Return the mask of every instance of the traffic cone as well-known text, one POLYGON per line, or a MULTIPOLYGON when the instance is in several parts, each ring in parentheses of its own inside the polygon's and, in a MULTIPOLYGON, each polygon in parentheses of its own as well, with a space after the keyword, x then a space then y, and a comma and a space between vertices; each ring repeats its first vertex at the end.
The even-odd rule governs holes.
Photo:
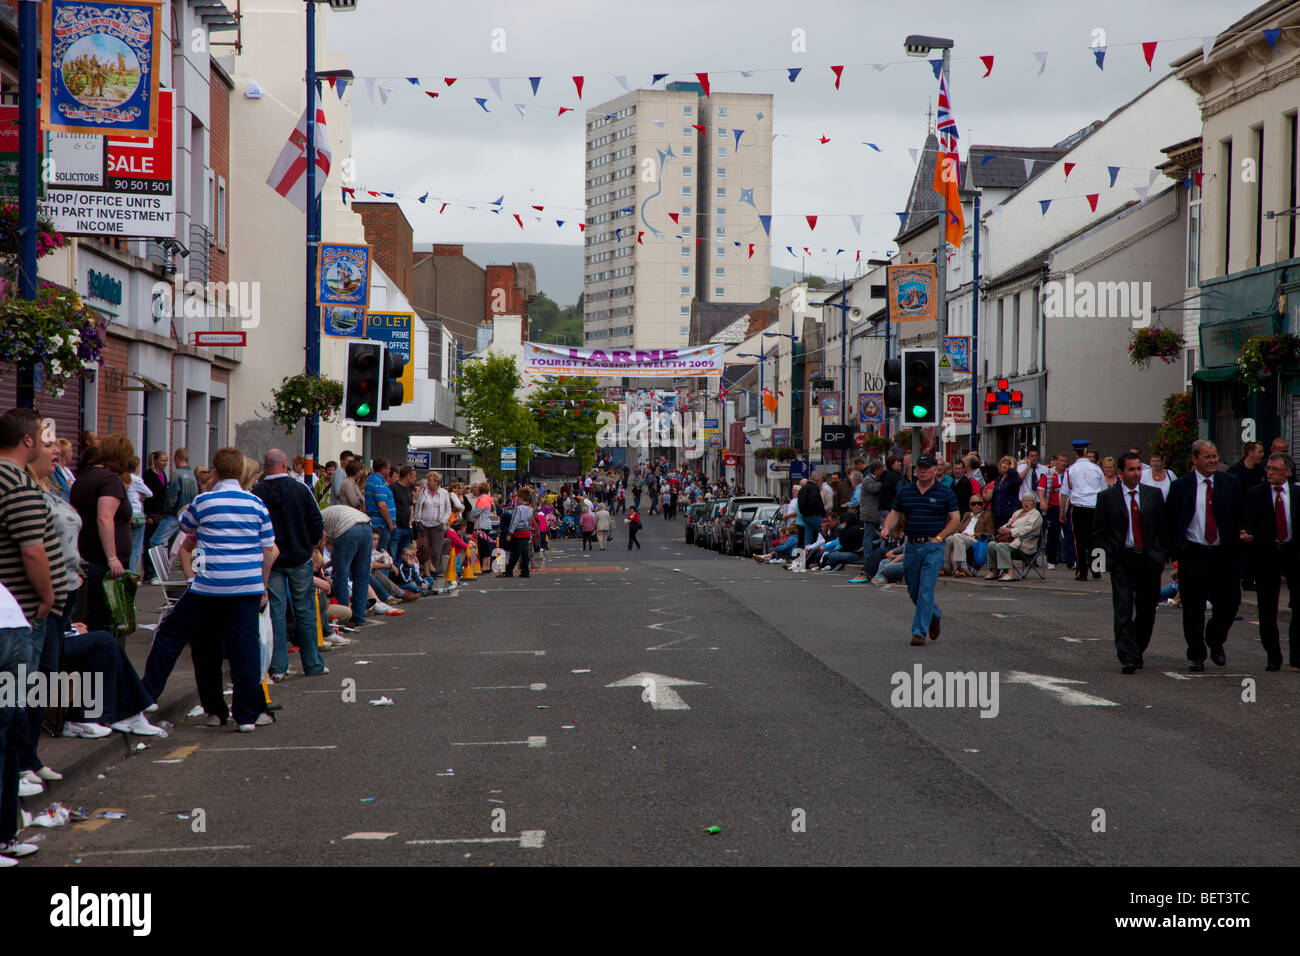
POLYGON ((262 679, 261 684, 266 704, 269 706, 271 703, 271 697, 269 691, 269 682, 265 674, 262 679))
POLYGON ((454 589, 457 585, 456 556, 453 550, 448 558, 444 581, 450 587, 454 589))
POLYGON ((474 570, 475 574, 483 574, 479 556, 479 548, 476 541, 472 550, 474 570))
POLYGON ((321 601, 318 593, 313 600, 315 609, 316 619, 316 625, 317 647, 324 647, 324 641, 321 614, 321 601))
POLYGON ((475 576, 476 552, 475 548, 471 543, 470 548, 465 557, 464 572, 464 580, 468 581, 473 580, 475 576))

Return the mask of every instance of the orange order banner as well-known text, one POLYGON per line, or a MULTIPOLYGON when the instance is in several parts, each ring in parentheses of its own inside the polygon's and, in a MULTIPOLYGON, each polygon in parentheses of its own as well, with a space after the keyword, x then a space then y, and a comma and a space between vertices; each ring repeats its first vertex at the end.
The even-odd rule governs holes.
POLYGON ((937 322, 937 269, 934 263, 891 265, 887 267, 888 305, 891 322, 937 322))

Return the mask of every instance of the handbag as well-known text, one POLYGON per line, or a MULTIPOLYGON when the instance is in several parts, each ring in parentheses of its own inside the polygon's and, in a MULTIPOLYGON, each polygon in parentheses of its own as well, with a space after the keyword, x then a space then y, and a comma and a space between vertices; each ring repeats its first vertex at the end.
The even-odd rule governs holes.
POLYGON ((995 536, 994 541, 997 543, 1010 543, 1013 539, 1012 533, 1000 531, 995 536))

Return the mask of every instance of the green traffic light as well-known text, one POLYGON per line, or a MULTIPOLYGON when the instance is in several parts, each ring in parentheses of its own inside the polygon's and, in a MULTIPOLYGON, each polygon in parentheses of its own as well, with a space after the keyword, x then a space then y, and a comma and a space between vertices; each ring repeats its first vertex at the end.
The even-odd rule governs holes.
POLYGON ((367 417, 371 414, 371 406, 367 403, 362 403, 361 405, 357 406, 356 411, 357 416, 362 418, 367 417))
POLYGON ((912 406, 912 417, 919 419, 928 418, 929 416, 928 410, 925 406, 918 404, 912 406))

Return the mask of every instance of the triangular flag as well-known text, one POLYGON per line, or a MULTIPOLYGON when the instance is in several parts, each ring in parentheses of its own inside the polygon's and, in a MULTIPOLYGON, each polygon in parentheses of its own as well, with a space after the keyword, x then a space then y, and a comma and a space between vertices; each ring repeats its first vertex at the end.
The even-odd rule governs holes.
POLYGON ((386 106, 393 91, 393 87, 386 85, 379 85, 378 90, 381 102, 381 106, 386 106))
POLYGON ((657 126, 661 128, 665 126, 665 121, 661 120, 653 120, 652 123, 657 126))
POLYGON ((457 77, 444 77, 444 81, 447 87, 452 86, 456 81, 457 77))
POLYGON ((692 124, 692 128, 696 129, 700 134, 706 134, 706 128, 702 125, 696 124, 692 124))
POLYGON ((1134 187, 1137 195, 1140 201, 1145 201, 1149 191, 1149 187, 1134 187))
POLYGON ((504 199, 503 193, 497 200, 492 201, 491 205, 494 205, 498 207, 502 206, 504 199))
POLYGON ((985 154, 981 159, 980 164, 981 168, 994 158, 992 154, 985 154))
POLYGON ((755 245, 752 243, 748 243, 748 258, 752 258, 754 253, 755 245))
POLYGON ((786 246, 787 250, 791 256, 797 258, 796 254, 791 246, 786 246))
POLYGON ((1152 186, 1161 175, 1160 171, 1152 169, 1149 174, 1149 179, 1148 186, 1152 186))
POLYGON ((770 236, 770 230, 772 215, 763 215, 759 214, 760 223, 764 229, 766 235, 770 236))
POLYGON ((1106 52, 1106 47, 1104 46, 1094 47, 1093 51, 1096 63, 1099 69, 1104 70, 1104 60, 1106 52))
POLYGON ((1039 66, 1038 75, 1042 75, 1045 69, 1047 63, 1048 55, 1048 51, 1038 51, 1033 54, 1039 60, 1039 66))
POLYGON ((895 213, 900 218, 900 230, 906 227, 906 222, 909 214, 905 211, 895 213))
POLYGON ((656 73, 652 75, 652 85, 656 84, 668 75, 667 73, 656 73))
POLYGON ((1277 53, 1277 41, 1282 31, 1281 27, 1280 28, 1266 29, 1262 31, 1264 38, 1271 48, 1277 53))
POLYGON ((1044 200, 1039 200, 1040 205, 1041 209, 1041 213, 1044 217, 1052 201, 1051 199, 1046 199, 1044 200))
POLYGON ((810 231, 815 229, 818 217, 815 215, 806 215, 805 217, 809 225, 810 231))
POLYGON ((338 77, 337 90, 336 90, 340 101, 342 100, 350 79, 343 77, 338 77))
POLYGON ((342 199, 343 204, 346 205, 350 197, 354 196, 354 189, 350 187, 341 187, 342 199))
POLYGON ((1202 47, 1203 63, 1207 62, 1210 54, 1214 46, 1217 39, 1217 35, 1205 36, 1202 41, 1202 47))
POLYGON ((365 78, 368 97, 373 104, 375 99, 376 81, 374 78, 365 78))
POLYGON ((1199 171, 1193 173, 1194 182, 1197 187, 1202 187, 1203 181, 1203 173, 1199 171))
POLYGON ((643 245, 643 241, 644 231, 638 231, 637 236, 637 243, 643 245))
POLYGON ((580 232, 585 232, 585 223, 581 222, 578 225, 578 227, 580 232))
POLYGON ((425 93, 430 97, 435 99, 439 97, 439 92, 426 90, 425 93))
POLYGON ((675 213, 668 213, 669 218, 676 224, 680 224, 679 221, 679 214, 675 213))
POLYGON ((860 262, 861 254, 861 250, 856 250, 855 259, 855 261, 860 262))
POLYGON ((526 114, 526 105, 521 103, 513 104, 523 118, 526 114))
POLYGON ((576 75, 572 77, 577 93, 579 100, 581 100, 584 81, 584 77, 580 75, 576 75))
POLYGON ((630 87, 628 83, 627 75, 615 75, 614 79, 623 87, 625 91, 630 91, 630 87))
POLYGON ((844 252, 844 248, 840 248, 836 250, 836 257, 844 252))
POLYGON ((1085 196, 1090 206, 1092 212, 1096 212, 1099 197, 1099 193, 1093 193, 1085 196))
POLYGON ((860 235, 861 233, 861 226, 863 218, 862 214, 850 214, 849 217, 856 231, 860 235))
POLYGON ((542 77, 538 76, 533 76, 528 78, 532 89, 533 95, 536 97, 542 77))
POLYGON ((407 81, 412 85, 420 85, 420 79, 417 77, 406 77, 407 81))
POLYGON ((831 68, 835 77, 834 88, 839 91, 842 72, 844 68, 843 65, 829 67, 831 68))
POLYGON ((1157 47, 1157 41, 1141 42, 1144 57, 1147 63, 1149 72, 1152 71, 1153 58, 1157 47))
POLYGON ((486 112, 491 112, 486 106, 486 98, 478 97, 473 98, 477 104, 486 112))
MULTIPOLYGON (((803 250, 806 255, 811 256, 811 252, 809 248, 807 247, 803 247, 803 250)), ((823 251, 825 251, 824 248, 823 251)))
POLYGON ((874 71, 882 71, 888 67, 889 63, 877 63, 872 64, 874 71))
POLYGON ((444 213, 446 208, 447 208, 448 202, 443 202, 439 210, 439 214, 444 213))
POLYGON ((500 78, 491 77, 487 79, 487 81, 490 87, 499 100, 503 98, 501 88, 500 78))
POLYGON ((1068 181, 1068 177, 1070 173, 1073 169, 1077 163, 1071 162, 1065 162, 1063 165, 1065 179, 1068 181))
POLYGON ((934 77, 936 81, 939 80, 943 66, 943 59, 933 59, 929 61, 934 73, 934 77))
POLYGON ((565 107, 559 107, 557 114, 557 116, 562 116, 566 112, 573 111, 573 108, 565 107))
POLYGON ((327 82, 331 89, 335 89, 337 77, 331 75, 327 77, 327 82))
POLYGON ((819 137, 820 143, 824 145, 830 141, 830 139, 823 135, 819 137))
POLYGON ((616 242, 621 241, 622 228, 617 228, 615 231, 615 238, 616 242))
POLYGON ((987 78, 991 73, 994 63, 994 55, 980 55, 980 59, 986 68, 986 71, 981 78, 987 78))
POLYGON ((709 98, 710 94, 709 74, 706 72, 698 72, 696 75, 705 96, 709 98))
POLYGON ((426 203, 428 198, 428 193, 427 191, 419 197, 418 196, 418 201, 422 204, 426 203))
POLYGON ((521 229, 523 228, 523 224, 520 215, 516 213, 517 214, 513 214, 513 217, 516 221, 521 229))
POLYGON ((874 143, 863 141, 863 145, 867 145, 872 149, 877 152, 881 152, 882 151, 880 147, 874 143))
POLYGON ((788 68, 788 76, 789 82, 793 83, 796 81, 797 77, 801 71, 801 68, 788 68))
POLYGON ((1109 187, 1114 187, 1120 168, 1119 166, 1109 166, 1107 167, 1110 179, 1109 187))
POLYGON ((738 149, 739 145, 739 141, 745 130, 736 128, 733 128, 733 131, 735 143, 734 149, 738 149))
POLYGON ((1035 161, 1032 159, 1023 159, 1026 180, 1031 178, 1035 161))
POLYGON ((915 164, 917 160, 918 150, 915 148, 909 148, 908 150, 910 158, 912 163, 915 164))

